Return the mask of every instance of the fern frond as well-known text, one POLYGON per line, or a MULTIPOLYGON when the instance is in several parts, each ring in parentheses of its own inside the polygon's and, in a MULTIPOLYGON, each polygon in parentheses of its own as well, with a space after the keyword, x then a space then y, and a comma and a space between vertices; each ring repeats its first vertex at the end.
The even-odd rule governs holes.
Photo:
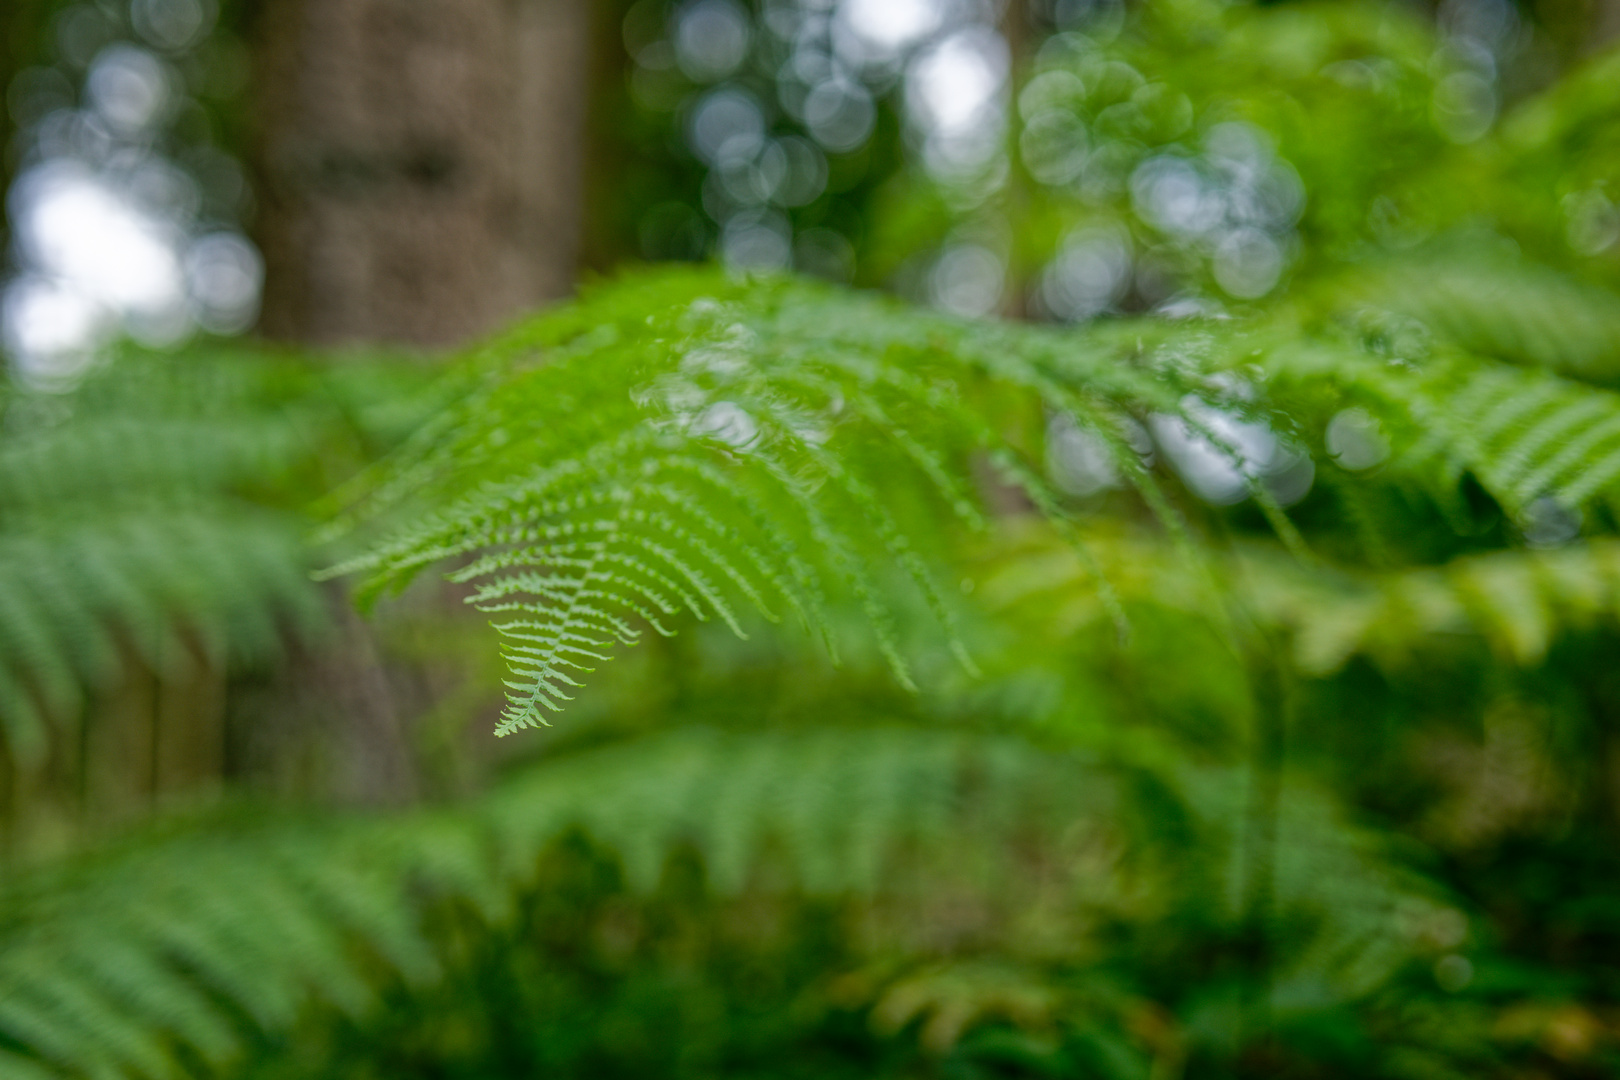
MULTIPOLYGON (((1282 783, 1270 853, 1273 900, 1277 921, 1305 922, 1310 931, 1295 936, 1273 975, 1272 1000, 1282 1009, 1301 990, 1316 998, 1315 1007, 1328 1006, 1324 990, 1340 1001, 1355 1001, 1384 984, 1420 949, 1396 930, 1400 918, 1443 911, 1443 900, 1415 874, 1390 861, 1386 840, 1374 830, 1355 825, 1330 795, 1306 782, 1291 778, 1282 783)), ((1253 854, 1240 833, 1250 786, 1242 777, 1219 771, 1185 773, 1181 788, 1205 831, 1203 843, 1220 853, 1215 880, 1234 919, 1242 914, 1251 871, 1246 862, 1253 854)))
POLYGON ((297 507, 327 483, 321 476, 368 438, 391 439, 393 425, 419 423, 409 401, 425 376, 371 374, 357 381, 345 369, 240 352, 215 353, 207 348, 180 356, 118 355, 70 392, 46 393, 5 387, 0 448, 0 732, 10 751, 24 765, 40 759, 52 724, 74 717, 99 693, 111 688, 130 664, 141 664, 161 678, 176 677, 196 661, 220 669, 234 663, 275 658, 289 634, 308 636, 326 621, 322 598, 309 579, 311 561, 297 507))
POLYGON ((1556 638, 1607 623, 1620 615, 1620 542, 1598 539, 1559 550, 1497 552, 1462 557, 1443 566, 1419 568, 1382 575, 1338 590, 1285 585, 1275 579, 1261 602, 1278 625, 1292 631, 1300 667, 1313 675, 1330 675, 1356 654, 1368 655, 1389 666, 1408 661, 1461 634, 1479 638, 1503 661, 1524 666, 1539 664, 1556 638))
POLYGON ((669 853, 689 845, 702 855, 711 882, 724 893, 746 885, 753 868, 779 853, 797 886, 819 895, 876 889, 904 851, 970 843, 978 828, 1008 828, 1034 811, 1070 815, 1112 797, 1100 775, 1091 791, 1073 789, 1072 764, 1017 742, 908 729, 851 730, 834 728, 802 733, 731 734, 688 730, 575 757, 548 770, 547 781, 520 784, 491 799, 485 812, 508 862, 521 865, 545 838, 577 827, 622 855, 630 884, 645 890, 656 884, 669 853))
POLYGON ((546 722, 615 647, 635 641, 645 624, 665 633, 677 614, 720 621, 742 635, 748 611, 770 619, 789 609, 827 636, 826 604, 852 601, 872 629, 875 645, 905 686, 912 682, 894 627, 901 605, 918 600, 969 668, 936 567, 961 531, 984 526, 972 491, 975 460, 986 462, 1083 549, 1070 504, 1045 478, 1043 435, 1029 436, 1034 418, 1064 416, 1088 435, 1188 556, 1200 558, 1182 512, 1126 433, 1128 423, 1178 432, 1191 449, 1228 473, 1294 555, 1309 560, 1310 541, 1273 496, 1265 470, 1230 434, 1236 424, 1290 446, 1320 447, 1334 413, 1356 406, 1385 424, 1395 457, 1370 478, 1318 469, 1325 485, 1416 483, 1440 507, 1456 504, 1461 478, 1471 474, 1511 515, 1524 516, 1542 499, 1575 511, 1620 485, 1620 394, 1462 349, 1466 346, 1545 366, 1598 370, 1620 322, 1601 290, 1547 278, 1546 290, 1568 300, 1563 344, 1507 317, 1481 321, 1499 305, 1424 304, 1419 288, 1399 300, 1446 326, 1443 334, 1391 341, 1376 327, 1309 329, 1289 312, 1233 323, 1114 322, 1076 330, 951 319, 803 283, 683 271, 635 276, 513 331, 472 358, 484 381, 384 472, 357 513, 417 520, 333 573, 364 572, 371 591, 400 584, 433 563, 449 562, 453 579, 473 586, 471 602, 497 614, 513 676, 500 734, 546 722))
POLYGON ((259 1028, 285 1029, 313 999, 357 1014, 372 1005, 375 989, 366 969, 380 961, 408 977, 426 978, 436 964, 421 934, 397 868, 376 857, 387 831, 300 827, 185 835, 142 846, 111 859, 34 875, 8 887, 0 927, 5 943, 0 961, 0 1030, 13 1045, 27 1048, 46 1075, 186 1076, 188 1058, 220 1067, 242 1051, 244 1018, 259 1028))
POLYGON ((716 889, 731 894, 751 882, 762 863, 780 862, 794 888, 826 896, 878 889, 898 859, 922 850, 945 854, 968 842, 993 854, 1028 824, 1068 822, 1108 797, 1104 785, 1076 792, 1069 762, 1019 743, 913 730, 828 730, 809 734, 733 735, 689 731, 589 752, 540 767, 467 808, 399 820, 315 825, 299 821, 184 833, 20 879, 0 896, 0 1037, 28 1052, 43 1075, 184 1076, 191 1057, 216 1068, 241 1054, 252 1031, 284 1031, 311 1005, 363 1015, 389 980, 428 980, 440 966, 424 921, 431 904, 462 900, 499 919, 530 886, 537 860, 558 839, 579 830, 621 858, 633 888, 651 889, 672 853, 696 848, 716 889))
MULTIPOLYGON (((471 362, 489 368, 486 381, 380 479, 364 513, 418 513, 420 522, 333 572, 365 572, 372 590, 400 583, 431 563, 459 562, 454 578, 475 585, 471 603, 524 617, 501 624, 515 679, 499 733, 546 722, 591 663, 637 635, 628 623, 675 614, 718 619, 742 634, 745 609, 770 618, 784 608, 827 635, 827 598, 843 596, 862 608, 880 650, 904 684, 911 680, 895 634, 895 569, 970 664, 955 635, 953 610, 931 567, 951 529, 983 527, 984 517, 971 494, 971 457, 983 454, 1039 507, 1062 514, 1037 464, 1039 450, 1007 435, 1019 418, 1048 406, 1092 418, 1174 408, 1192 385, 1174 364, 1151 370, 1118 361, 1134 344, 1124 333, 1081 338, 1044 328, 965 322, 792 281, 736 281, 711 272, 665 272, 606 287, 568 311, 546 315, 486 347, 471 362)), ((1111 438, 1124 474, 1147 489, 1152 485, 1123 439, 1111 438)))
POLYGON ((186 512, 169 508, 75 521, 60 520, 19 533, 0 533, 0 725, 12 750, 27 761, 41 751, 50 719, 75 715, 89 693, 109 686, 132 656, 163 676, 180 674, 196 658, 215 663, 274 655, 288 632, 308 634, 324 623, 325 613, 307 578, 307 556, 297 530, 273 515, 186 512))
POLYGON ((1541 367, 1582 380, 1611 384, 1620 379, 1620 295, 1553 270, 1489 250, 1439 251, 1426 258, 1402 260, 1331 283, 1325 289, 1331 304, 1363 304, 1417 318, 1438 337, 1478 355, 1541 367))
POLYGON ((1407 356, 1383 355, 1335 340, 1302 338, 1276 344, 1260 353, 1269 403, 1279 413, 1324 428, 1333 413, 1321 410, 1324 399, 1335 409, 1361 407, 1384 424, 1393 447, 1392 468, 1444 495, 1465 473, 1471 475, 1511 514, 1520 514, 1535 500, 1547 498, 1572 511, 1613 492, 1620 479, 1620 395, 1556 375, 1440 348, 1407 356))
MULTIPOLYGON (((1330 677, 1355 656, 1367 656, 1387 667, 1399 667, 1473 638, 1503 662, 1529 667, 1540 663, 1555 640, 1612 624, 1620 617, 1620 540, 1595 538, 1558 549, 1498 551, 1460 556, 1443 564, 1382 571, 1318 565, 1307 569, 1274 548, 1245 545, 1212 565, 1222 587, 1241 597, 1246 608, 1268 628, 1279 633, 1300 673, 1315 678, 1330 677)), ((1038 624, 1059 635, 1073 635, 1103 624, 1109 617, 1092 584, 1096 572, 1050 536, 1026 538, 998 562, 986 585, 993 602, 1008 610, 1041 602, 1038 624)), ((1172 548, 1150 536, 1096 530, 1087 544, 1125 603, 1151 605, 1196 622, 1216 617, 1200 591, 1198 574, 1172 548)))
MULTIPOLYGON (((676 853, 696 852, 712 889, 725 896, 747 888, 922 906, 946 880, 1003 898, 1032 872, 1050 890, 1052 869, 1037 853, 1075 842, 1077 825, 1108 850, 1128 817, 1124 791, 1106 772, 1018 740, 920 729, 831 727, 807 732, 733 733, 687 729, 574 754, 535 767, 470 806, 397 819, 316 824, 297 821, 185 831, 13 881, 0 896, 0 1037, 41 1076, 187 1077, 194 1063, 220 1070, 243 1054, 256 1034, 284 1032, 314 1008, 365 1017, 385 986, 422 985, 453 960, 454 945, 437 940, 433 913, 443 904, 465 905, 497 922, 521 910, 543 855, 560 839, 580 833, 619 859, 632 890, 651 891, 676 853)), ((1401 904, 1423 903, 1423 893, 1389 869, 1380 850, 1318 796, 1290 789, 1291 812, 1278 839, 1277 906, 1327 960, 1313 970, 1351 997, 1386 978, 1412 948, 1390 922, 1401 904)), ((1189 798, 1196 828, 1161 851, 1161 863, 1137 857, 1130 873, 1163 875, 1154 895, 1207 908, 1210 888, 1227 888, 1240 847, 1228 812, 1245 788, 1236 775, 1210 772, 1176 777, 1175 788, 1189 798)), ((1137 917, 1110 882, 1078 879, 1071 885, 1117 920, 1137 917)), ((1093 859, 1090 874, 1127 872, 1093 859)))

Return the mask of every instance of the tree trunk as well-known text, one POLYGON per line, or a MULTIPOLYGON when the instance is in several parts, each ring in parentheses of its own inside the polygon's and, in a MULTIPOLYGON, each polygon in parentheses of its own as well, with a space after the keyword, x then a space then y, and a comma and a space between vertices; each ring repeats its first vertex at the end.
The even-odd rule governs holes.
MULTIPOLYGON (((259 330, 267 337, 307 344, 387 343, 426 348, 455 346, 571 289, 579 253, 592 3, 587 0, 260 0, 254 15, 256 144, 252 152, 259 204, 255 229, 267 269, 259 330)), ((394 670, 364 624, 350 617, 324 646, 299 653, 271 691, 279 706, 296 706, 300 723, 232 735, 250 780, 370 803, 409 799, 420 785, 409 721, 424 707, 409 671, 394 670)))
POLYGON ((423 346, 453 345, 493 328, 522 310, 568 293, 579 249, 591 3, 581 0, 262 0, 257 31, 257 235, 267 263, 261 331, 271 337, 310 343, 387 342, 423 346))

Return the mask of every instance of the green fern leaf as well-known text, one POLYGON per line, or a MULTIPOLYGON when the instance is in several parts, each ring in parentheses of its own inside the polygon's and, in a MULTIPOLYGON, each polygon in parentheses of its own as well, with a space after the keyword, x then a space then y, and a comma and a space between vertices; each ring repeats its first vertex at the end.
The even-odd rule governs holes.
POLYGON ((904 685, 912 680, 896 634, 896 572, 933 616, 964 663, 971 665, 955 634, 953 607, 932 569, 952 529, 983 527, 985 517, 971 493, 972 457, 980 454, 1047 514, 1065 514, 1028 448, 1005 434, 1033 409, 1081 412, 1101 425, 1123 471, 1173 523, 1174 517, 1109 417, 1176 408, 1191 384, 1173 365, 1151 370, 1118 361, 1142 336, 1103 332, 1084 338, 1046 328, 955 320, 803 283, 728 279, 716 273, 682 271, 631 278, 521 327, 474 354, 483 382, 377 477, 359 516, 416 516, 417 521, 333 573, 365 572, 370 592, 403 582, 430 564, 451 561, 453 579, 475 586, 469 601, 497 614, 513 679, 499 734, 546 722, 613 647, 635 641, 643 623, 665 633, 676 613, 724 622, 741 635, 745 610, 770 618, 788 610, 827 638, 829 599, 845 598, 863 610, 877 646, 904 685))

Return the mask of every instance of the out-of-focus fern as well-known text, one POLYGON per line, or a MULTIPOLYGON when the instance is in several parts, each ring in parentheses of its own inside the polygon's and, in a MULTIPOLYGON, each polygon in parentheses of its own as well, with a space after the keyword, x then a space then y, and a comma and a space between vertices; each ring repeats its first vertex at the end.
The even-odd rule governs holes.
POLYGON ((1338 409, 1360 407, 1385 426, 1392 447, 1392 471, 1440 484, 1436 493, 1445 499, 1466 472, 1506 509, 1517 514, 1539 498, 1549 498, 1571 511, 1613 491, 1620 474, 1620 448, 1614 439, 1620 428, 1620 396, 1546 372, 1495 362, 1445 346, 1377 342, 1372 348, 1348 348, 1334 340, 1299 336, 1262 345, 1255 358, 1267 378, 1274 408, 1300 426, 1311 425, 1316 443, 1338 409))
MULTIPOLYGON (((1302 674, 1319 678, 1334 675, 1354 656, 1366 656, 1393 668, 1468 640, 1478 641, 1503 660, 1526 667, 1540 663, 1555 640, 1620 620, 1620 540, 1596 538, 1552 550, 1497 551, 1460 556, 1443 564, 1382 571, 1301 566, 1277 547, 1246 546, 1218 560, 1217 574, 1250 613, 1287 643, 1289 659, 1302 674)), ((1101 532, 1087 536, 1097 566, 1088 566, 1048 538, 1022 541, 997 559, 987 587, 997 602, 1035 611, 1034 597, 1042 599, 1037 624, 1064 637, 1108 621, 1094 590, 1097 567, 1109 575, 1123 603, 1153 605, 1198 620, 1209 616, 1208 584, 1169 547, 1149 536, 1101 532)))
POLYGON ((29 1052, 40 1075, 180 1076, 190 1056, 216 1068, 239 1053, 246 1030, 289 1026, 312 1000, 358 1013, 373 1000, 374 986, 367 972, 379 962, 419 978, 432 971, 432 959, 391 865, 377 851, 386 837, 373 829, 307 823, 292 827, 261 826, 155 840, 98 860, 22 879, 7 890, 1 933, 6 939, 0 967, 0 1028, 12 1046, 29 1052))
POLYGON ((1530 667, 1543 660, 1551 643, 1558 637, 1612 623, 1620 613, 1620 546, 1613 539, 1599 539, 1559 550, 1491 553, 1463 557, 1442 566, 1417 568, 1361 580, 1347 579, 1336 588, 1320 579, 1309 581, 1278 574, 1264 587, 1257 581, 1258 602, 1276 624, 1291 631, 1300 668, 1314 675, 1332 674, 1354 655, 1368 655, 1386 664, 1398 664, 1419 657, 1461 634, 1477 637, 1503 660, 1530 667))
POLYGON ((776 852, 799 887, 824 893, 877 886, 877 871, 909 847, 947 845, 967 832, 1007 835, 1037 809, 1074 811, 1091 800, 1058 789, 1056 764, 1026 747, 906 731, 826 732, 792 736, 722 736, 690 731, 572 757, 538 769, 462 811, 391 822, 289 823, 176 835, 24 880, 10 889, 0 910, 0 1033, 50 1069, 108 1077, 185 1075, 184 1060, 192 1053, 216 1066, 240 1050, 249 1029, 285 1029, 309 1003, 359 1012, 374 998, 378 976, 421 978, 435 969, 422 921, 423 902, 460 898, 497 918, 529 882, 538 856, 559 837, 580 829, 622 855, 631 883, 650 889, 671 852, 690 845, 702 852, 716 887, 735 892, 763 858, 776 852))
POLYGON ((995 847, 975 842, 1011 836, 1034 815, 1073 821, 1082 811, 1097 811, 1114 801, 1113 785, 1104 776, 1018 742, 904 729, 844 730, 837 727, 800 733, 743 735, 684 730, 625 750, 607 750, 558 764, 544 782, 517 785, 490 800, 484 812, 506 854, 520 865, 544 839, 572 827, 582 828, 621 856, 631 885, 645 889, 655 884, 669 851, 688 844, 702 856, 709 879, 720 890, 732 893, 747 883, 751 870, 779 852, 793 881, 811 893, 868 892, 895 882, 884 877, 905 851, 981 850, 995 860, 995 847))
POLYGON ((298 505, 330 483, 321 459, 367 455, 360 440, 388 438, 385 410, 392 395, 407 401, 411 375, 366 385, 303 361, 205 350, 177 357, 121 355, 69 392, 5 388, 0 455, 0 732, 19 761, 31 762, 43 751, 50 723, 75 716, 95 693, 112 685, 132 660, 163 676, 181 673, 195 659, 214 664, 274 657, 288 634, 311 634, 326 618, 319 595, 309 581, 310 558, 298 505))
POLYGON ((1477 354, 1541 367, 1584 380, 1613 385, 1620 377, 1620 298, 1603 288, 1500 252, 1460 246, 1421 258, 1410 257, 1331 282, 1325 290, 1333 303, 1341 308, 1364 305, 1417 318, 1429 332, 1477 354))
MULTIPOLYGON (((675 851, 698 852, 714 890, 730 895, 751 884, 823 895, 893 893, 907 878, 895 871, 916 857, 960 875, 981 861, 977 887, 1005 890, 1019 879, 1021 858, 1089 821, 1092 828, 1119 829, 1120 792, 1099 773, 1014 740, 906 729, 827 729, 802 733, 726 734, 689 729, 572 755, 537 767, 465 809, 388 821, 286 822, 179 832, 25 877, 7 888, 0 914, 0 1032, 22 1075, 183 1076, 194 1060, 216 1070, 240 1054, 254 1031, 285 1030, 309 1006, 364 1014, 381 986, 431 977, 441 963, 426 915, 439 902, 469 903, 489 920, 503 920, 533 879, 537 859, 559 838, 580 831, 621 857, 631 887, 650 890, 675 851)), ((1312 870, 1280 877, 1278 908, 1331 929, 1344 920, 1333 890, 1371 889, 1382 898, 1383 923, 1402 890, 1343 824, 1317 816, 1281 839, 1285 863, 1309 847, 1312 870)), ((1171 875, 1185 883, 1223 880, 1188 873, 1196 860, 1228 849, 1233 841, 1218 830, 1200 838, 1171 875)), ((1230 781, 1211 774, 1197 790, 1235 794, 1230 781)), ((1372 917, 1357 904, 1340 938, 1372 917)), ((1375 982, 1393 970, 1387 958, 1372 961, 1375 982)), ((1336 939, 1339 963, 1354 956, 1346 941, 1336 939)))
POLYGON ((113 512, 85 521, 58 520, 0 537, 0 710, 9 746, 26 761, 43 748, 49 718, 75 715, 91 691, 112 684, 133 654, 159 675, 180 675, 191 665, 194 650, 215 663, 275 655, 287 630, 308 633, 321 624, 325 615, 307 577, 308 559, 298 531, 287 522, 267 514, 169 510, 113 512))

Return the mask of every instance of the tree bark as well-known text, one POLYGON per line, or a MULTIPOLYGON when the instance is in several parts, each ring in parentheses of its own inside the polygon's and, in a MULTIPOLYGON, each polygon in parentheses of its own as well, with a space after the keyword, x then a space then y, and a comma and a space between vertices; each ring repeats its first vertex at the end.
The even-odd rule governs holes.
POLYGON ((588 0, 262 0, 257 35, 257 235, 267 266, 260 330, 269 337, 312 343, 383 342, 432 347, 459 343, 571 288, 580 242, 590 11, 588 0))
MULTIPOLYGON (((259 209, 253 226, 267 270, 259 329, 266 337, 313 345, 384 343, 431 349, 457 345, 571 289, 579 256, 593 2, 589 0, 259 0, 249 28, 255 52, 253 168, 259 209)), ((324 646, 299 653, 270 690, 278 706, 295 706, 303 723, 233 735, 239 766, 251 781, 372 804, 411 798, 421 786, 410 722, 421 707, 410 672, 391 664, 364 624, 350 617, 324 646)))

